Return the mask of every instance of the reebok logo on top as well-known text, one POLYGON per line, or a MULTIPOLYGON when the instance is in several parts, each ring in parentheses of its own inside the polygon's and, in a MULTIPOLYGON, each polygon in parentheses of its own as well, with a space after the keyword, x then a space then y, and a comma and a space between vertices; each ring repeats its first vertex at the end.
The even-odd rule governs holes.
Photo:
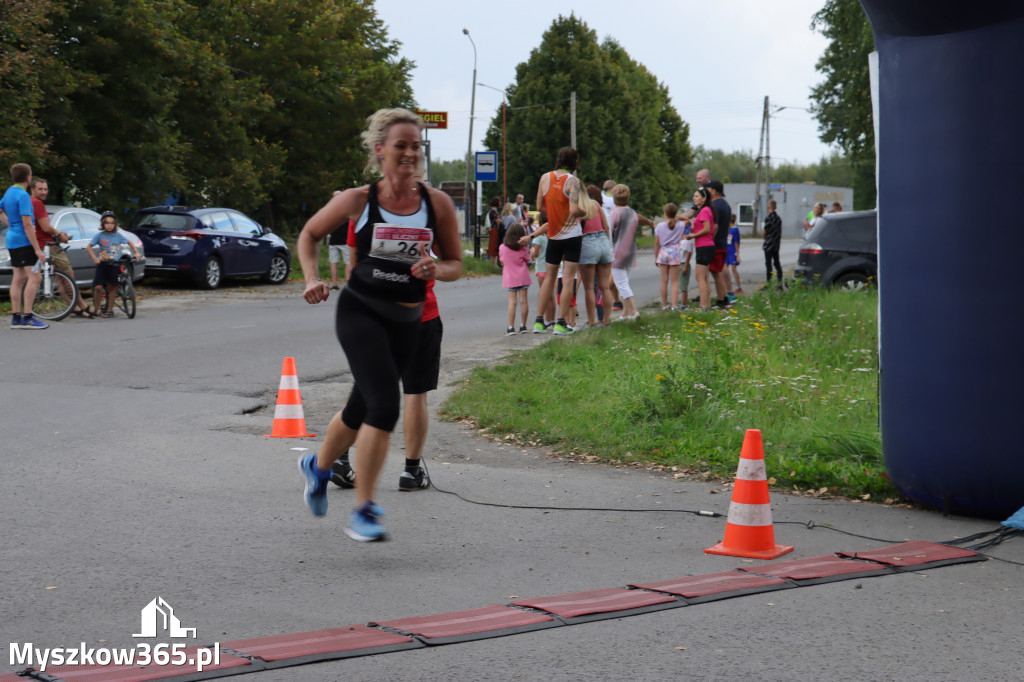
POLYGON ((399 283, 410 283, 410 276, 396 273, 390 273, 382 271, 378 269, 374 269, 372 274, 375 279, 381 279, 387 281, 399 283))

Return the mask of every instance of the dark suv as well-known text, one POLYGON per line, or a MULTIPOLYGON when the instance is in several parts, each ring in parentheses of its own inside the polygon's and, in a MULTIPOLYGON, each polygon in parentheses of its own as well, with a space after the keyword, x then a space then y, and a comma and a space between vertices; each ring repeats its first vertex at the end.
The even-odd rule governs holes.
POLYGON ((224 208, 198 208, 174 206, 162 206, 140 209, 126 228, 141 239, 145 247, 147 274, 169 274, 189 277, 206 289, 216 289, 224 278, 256 275, 273 284, 283 283, 289 274, 291 262, 290 252, 283 239, 236 210, 224 208))
POLYGON ((795 275, 804 278, 808 283, 858 290, 868 286, 877 286, 877 210, 825 214, 822 221, 812 230, 800 248, 795 275))

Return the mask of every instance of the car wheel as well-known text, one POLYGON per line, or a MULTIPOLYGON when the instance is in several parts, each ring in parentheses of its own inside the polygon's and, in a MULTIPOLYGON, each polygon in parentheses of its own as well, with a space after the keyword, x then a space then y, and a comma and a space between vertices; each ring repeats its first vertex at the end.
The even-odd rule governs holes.
POLYGON ((842 275, 834 280, 833 286, 841 291, 856 292, 863 291, 871 288, 874 284, 874 279, 867 274, 862 272, 850 272, 842 275))
POLYGON ((282 284, 287 278, 290 271, 290 263, 283 253, 278 252, 274 254, 271 260, 269 269, 263 277, 263 281, 274 284, 282 284))
POLYGON ((220 286, 223 276, 223 272, 221 262, 214 256, 210 256, 205 262, 202 268, 199 283, 203 288, 212 290, 216 289, 220 286))

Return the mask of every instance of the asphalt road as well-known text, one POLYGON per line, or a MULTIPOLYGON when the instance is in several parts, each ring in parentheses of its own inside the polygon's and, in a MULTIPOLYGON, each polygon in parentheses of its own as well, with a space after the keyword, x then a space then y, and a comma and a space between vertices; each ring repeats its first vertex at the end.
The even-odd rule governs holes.
MULTIPOLYGON (((607 511, 559 511, 481 506, 435 490, 400 495, 401 435, 394 439, 379 501, 387 510, 392 542, 360 545, 340 532, 352 493, 331 487, 327 518, 313 519, 301 499, 302 483, 294 468, 300 448, 315 448, 320 439, 268 439, 283 356, 295 356, 308 427, 319 434, 350 389, 348 371, 333 334, 333 305, 309 306, 300 300, 298 284, 275 287, 236 284, 221 292, 153 296, 141 302, 137 319, 69 320, 36 335, 0 329, 0 399, 3 405, 0 492, 0 674, 23 667, 9 662, 9 644, 32 642, 36 647, 135 646, 142 607, 161 595, 202 642, 233 640, 477 608, 508 601, 701 574, 762 563, 702 552, 722 539, 726 520, 693 516, 676 510, 728 511, 729 493, 715 483, 679 480, 664 472, 563 461, 542 450, 486 441, 464 425, 433 421, 426 451, 436 486, 476 501, 529 506, 599 507, 607 511)), ((488 640, 242 675, 238 681, 297 680, 732 680, 816 680, 842 677, 878 680, 1019 680, 1024 628, 1023 566, 993 561, 815 586, 488 640)), ((777 542, 795 546, 792 558, 871 549, 906 539, 942 541, 996 528, 996 523, 888 505, 772 494, 777 542)), ((445 327, 443 381, 458 379, 470 367, 537 344, 562 341, 539 335, 504 337, 504 294, 496 277, 437 286, 445 327)), ((657 298, 657 274, 646 258, 633 276, 634 287, 644 302, 657 298)), ((1024 542, 1017 540, 990 550, 993 556, 1024 563, 1024 542)), ((762 264, 755 243, 744 267, 754 285, 762 264)), ((429 399, 434 409, 452 389, 447 384, 429 399)), ((797 243, 788 241, 785 261, 794 262, 797 243)))

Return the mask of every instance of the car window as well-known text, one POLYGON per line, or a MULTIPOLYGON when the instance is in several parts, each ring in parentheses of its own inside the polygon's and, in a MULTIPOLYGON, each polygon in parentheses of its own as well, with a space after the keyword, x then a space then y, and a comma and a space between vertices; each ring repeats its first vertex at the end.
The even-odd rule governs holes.
POLYGON ((235 230, 228 213, 223 211, 219 211, 208 214, 212 222, 212 229, 224 232, 234 232, 235 230))
POLYGON ((255 235, 260 235, 262 231, 259 224, 242 214, 237 212, 231 212, 230 215, 238 232, 255 235))
POLYGON ((53 225, 56 230, 64 232, 68 234, 71 240, 79 240, 83 238, 83 233, 73 213, 69 212, 61 215, 53 225))
POLYGON ((852 219, 848 219, 839 222, 839 228, 843 235, 852 242, 860 244, 870 244, 875 243, 877 236, 877 217, 873 215, 852 219))
POLYGON ((100 220, 100 216, 78 211, 76 215, 82 230, 82 238, 89 239, 94 235, 101 231, 100 220))
POLYGON ((189 217, 184 215, 176 214, 140 213, 135 216, 129 226, 129 230, 150 229, 162 229, 167 230, 180 231, 188 229, 189 223, 189 217))

